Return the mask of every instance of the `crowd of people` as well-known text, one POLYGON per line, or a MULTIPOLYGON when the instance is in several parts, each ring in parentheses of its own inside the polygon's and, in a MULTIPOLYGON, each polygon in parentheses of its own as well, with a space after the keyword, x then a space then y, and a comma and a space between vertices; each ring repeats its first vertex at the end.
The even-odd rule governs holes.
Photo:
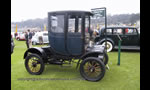
MULTIPOLYGON (((27 48, 31 48, 32 46, 32 38, 37 32, 41 32, 39 31, 33 31, 35 30, 31 31, 29 28, 27 31, 22 32, 25 36, 26 44, 27 48)), ((97 28, 92 27, 90 28, 91 30, 90 31, 91 35, 94 35, 94 37, 100 34, 100 28, 99 27, 97 28)), ((39 44, 42 45, 43 45, 43 38, 41 34, 39 33, 38 37, 39 36, 38 38, 39 40, 39 44)), ((14 35, 16 39, 17 34, 18 35, 17 31, 14 35)), ((87 28, 86 32, 89 32, 87 28)))
MULTIPOLYGON (((26 31, 21 33, 24 34, 26 42, 27 49, 28 48, 32 48, 32 38, 37 32, 42 32, 40 31, 32 31, 29 29, 26 31)), ((41 34, 39 33, 39 37, 38 37, 40 45, 43 45, 43 38, 41 34)), ((17 31, 15 34, 14 32, 15 39, 18 34, 17 31)))

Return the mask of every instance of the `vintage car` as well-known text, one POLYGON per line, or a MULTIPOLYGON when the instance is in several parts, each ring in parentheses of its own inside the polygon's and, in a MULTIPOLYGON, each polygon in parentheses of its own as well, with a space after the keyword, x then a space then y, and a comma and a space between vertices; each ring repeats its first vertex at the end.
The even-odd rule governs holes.
POLYGON ((124 26, 120 27, 118 26, 114 26, 112 27, 108 26, 106 32, 107 32, 106 36, 107 34, 107 39, 105 39, 105 28, 101 28, 99 35, 95 38, 95 42, 99 45, 102 45, 100 44, 104 45, 106 40, 107 40, 107 52, 109 52, 113 49, 117 49, 118 47, 118 43, 119 39, 117 35, 119 35, 122 40, 121 43, 121 49, 128 49, 139 50, 140 48, 140 34, 137 29, 138 28, 134 27, 128 26, 130 27, 124 26))
POLYGON ((49 43, 48 36, 48 31, 41 31, 43 32, 39 32, 35 33, 35 34, 32 38, 32 44, 35 45, 40 43, 39 40, 39 35, 41 35, 43 39, 43 43, 49 43))
POLYGON ((17 41, 21 40, 25 41, 25 33, 19 32, 18 33, 17 37, 16 35, 16 40, 19 40, 17 41))
POLYGON ((80 67, 79 70, 81 75, 85 80, 92 81, 97 81, 101 80, 104 76, 106 71, 105 66, 108 62, 108 56, 104 46, 102 45, 92 45, 94 46, 89 45, 90 40, 89 33, 85 32, 85 28, 90 28, 90 18, 93 14, 91 12, 85 11, 58 11, 54 12, 49 12, 48 15, 48 34, 49 46, 29 48, 24 54, 25 64, 26 69, 29 73, 33 75, 37 75, 41 74, 44 70, 46 64, 52 64, 64 66, 62 65, 67 64, 70 66, 73 62, 74 60, 78 60, 76 68, 80 67), (86 38, 88 37, 89 39, 86 38))

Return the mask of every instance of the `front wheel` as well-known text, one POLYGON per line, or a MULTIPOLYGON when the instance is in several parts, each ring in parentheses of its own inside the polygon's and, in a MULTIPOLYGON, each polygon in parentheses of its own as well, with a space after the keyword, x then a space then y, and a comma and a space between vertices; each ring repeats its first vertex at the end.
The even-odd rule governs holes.
POLYGON ((45 67, 44 63, 42 59, 39 55, 35 54, 30 54, 30 55, 26 57, 25 62, 25 66, 27 71, 31 74, 35 75, 39 75, 44 71, 44 67, 45 67))
POLYGON ((89 57, 87 58, 81 62, 80 67, 80 73, 82 77, 86 80, 91 81, 97 81, 101 80, 104 76, 105 72, 105 66, 103 62, 98 58, 94 57, 89 57))

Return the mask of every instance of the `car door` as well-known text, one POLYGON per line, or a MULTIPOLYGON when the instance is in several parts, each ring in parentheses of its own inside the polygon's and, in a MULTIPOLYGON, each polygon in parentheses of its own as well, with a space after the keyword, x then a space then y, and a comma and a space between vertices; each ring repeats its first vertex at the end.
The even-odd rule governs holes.
POLYGON ((66 23, 65 19, 65 15, 63 14, 55 15, 55 13, 49 13, 48 16, 48 37, 51 48, 56 52, 63 55, 68 55, 67 51, 66 50, 66 46, 65 41, 66 43, 65 37, 65 35, 64 32, 65 34, 64 30, 66 26, 64 25, 66 25, 65 21, 66 23))
POLYGON ((70 15, 68 17, 68 25, 67 40, 67 48, 69 53, 73 55, 78 55, 82 54, 83 42, 81 26, 83 26, 83 23, 80 22, 84 19, 80 17, 82 16, 78 16, 74 15, 76 16, 70 15))
POLYGON ((138 33, 137 29, 133 28, 130 28, 126 29, 125 35, 128 39, 127 40, 127 44, 131 46, 138 46, 139 42, 138 33))
POLYGON ((121 45, 126 45, 127 44, 126 40, 126 36, 125 38, 123 31, 124 32, 122 28, 114 28, 113 31, 113 40, 116 46, 117 44, 118 46, 118 41, 120 40, 118 36, 119 35, 122 41, 121 45))

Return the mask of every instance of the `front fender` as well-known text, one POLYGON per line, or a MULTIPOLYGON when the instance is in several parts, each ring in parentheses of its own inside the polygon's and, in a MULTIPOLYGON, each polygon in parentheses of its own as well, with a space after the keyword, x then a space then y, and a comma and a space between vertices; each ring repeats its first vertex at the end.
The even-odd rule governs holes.
POLYGON ((85 58, 90 57, 98 57, 98 55, 99 55, 103 56, 100 58, 104 58, 103 57, 104 52, 92 51, 90 52, 88 52, 83 55, 82 55, 80 59, 84 60, 85 58))
POLYGON ((40 55, 43 59, 47 59, 47 56, 43 49, 39 47, 32 47, 34 48, 30 48, 27 50, 26 51, 24 54, 24 58, 23 56, 24 60, 28 54, 29 53, 34 53, 40 55))
MULTIPOLYGON (((101 45, 105 40, 105 38, 103 38, 103 39, 95 43, 98 45, 101 45)), ((107 38, 107 41, 110 41, 113 45, 114 47, 115 44, 113 40, 109 38, 107 38)))

